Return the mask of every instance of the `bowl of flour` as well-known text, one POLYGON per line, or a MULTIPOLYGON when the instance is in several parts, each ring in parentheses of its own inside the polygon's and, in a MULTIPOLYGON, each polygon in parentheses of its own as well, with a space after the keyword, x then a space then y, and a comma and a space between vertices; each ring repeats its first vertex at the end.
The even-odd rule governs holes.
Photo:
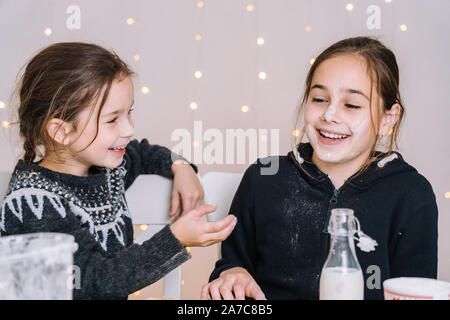
POLYGON ((436 279, 413 277, 400 277, 398 278, 392 278, 384 281, 383 284, 385 300, 450 300, 450 283, 436 279))

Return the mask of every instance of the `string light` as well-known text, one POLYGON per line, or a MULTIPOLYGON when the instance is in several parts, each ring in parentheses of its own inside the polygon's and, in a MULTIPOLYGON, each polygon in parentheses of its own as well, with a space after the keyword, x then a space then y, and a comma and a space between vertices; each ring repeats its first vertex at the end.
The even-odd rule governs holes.
POLYGON ((202 40, 202 35, 200 34, 196 34, 195 36, 195 40, 199 41, 202 40))
POLYGON ((352 11, 354 8, 353 4, 352 3, 348 3, 346 6, 346 10, 348 11, 352 11))
POLYGON ((144 85, 141 89, 141 92, 145 94, 148 94, 149 92, 149 88, 145 86, 144 85))
POLYGON ((307 25, 305 28, 306 33, 307 32, 310 32, 312 30, 312 26, 311 25, 307 25))
POLYGON ((297 130, 293 130, 292 133, 293 136, 298 137, 301 135, 301 130, 295 129, 297 130))
POLYGON ((197 103, 196 102, 192 102, 190 103, 190 107, 192 110, 196 110, 198 107, 197 103))
POLYGON ((446 192, 445 194, 445 198, 448 199, 450 199, 450 192, 446 192))
POLYGON ((399 27, 401 31, 406 31, 407 30, 407 26, 405 24, 401 24, 399 27))
POLYGON ((130 25, 134 24, 135 20, 134 18, 128 18, 127 20, 127 24, 130 25))
POLYGON ((385 0, 386 3, 391 3, 393 1, 391 0, 385 0))
POLYGON ((313 65, 316 59, 314 58, 313 58, 309 61, 311 65, 313 65))
POLYGON ((242 112, 246 113, 247 112, 249 111, 250 107, 247 105, 243 105, 241 108, 242 112))
POLYGON ((140 230, 145 231, 148 227, 149 226, 145 224, 141 224, 143 225, 140 225, 139 229, 140 227, 140 230))
POLYGON ((0 101, 0 109, 2 109, 6 108, 6 104, 2 101, 0 101))
POLYGON ((192 143, 193 148, 194 147, 198 147, 199 146, 199 142, 196 140, 195 139, 192 143))
POLYGON ((250 12, 254 11, 255 7, 253 4, 250 4, 246 6, 246 10, 249 12, 250 12))
POLYGON ((259 72, 258 74, 258 78, 262 80, 264 80, 268 77, 267 76, 265 72, 259 72))
POLYGON ((195 78, 200 79, 198 78, 202 78, 202 72, 197 70, 197 71, 194 72, 194 74, 195 78))
POLYGON ((50 36, 52 34, 52 30, 50 28, 46 28, 44 32, 44 33, 46 36, 50 36))
POLYGON ((5 128, 9 128, 10 126, 10 122, 4 121, 2 121, 2 126, 5 128))
POLYGON ((135 54, 134 56, 134 60, 137 61, 141 60, 140 59, 140 55, 139 54, 135 54))
POLYGON ((260 37, 258 37, 257 40, 257 44, 261 46, 264 45, 264 38, 260 37))
POLYGON ((202 1, 198 1, 197 4, 198 9, 199 8, 203 8, 204 6, 204 2, 202 1))

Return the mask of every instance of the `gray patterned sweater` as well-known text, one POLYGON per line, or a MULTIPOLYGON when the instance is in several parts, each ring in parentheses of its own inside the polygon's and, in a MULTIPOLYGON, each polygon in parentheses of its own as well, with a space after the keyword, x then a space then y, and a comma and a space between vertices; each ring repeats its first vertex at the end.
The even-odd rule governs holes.
MULTIPOLYGON (((133 228, 125 197, 125 191, 140 174, 156 174, 173 179, 171 168, 172 161, 179 157, 166 148, 158 145, 150 145, 145 138, 140 142, 134 139, 127 147, 122 164, 114 169, 91 167, 89 176, 83 177, 55 172, 40 166, 36 163, 29 164, 20 159, 14 170, 7 193, 2 205, 0 220, 0 236, 39 232, 60 232, 73 235, 78 245, 78 249, 74 254, 74 264, 80 268, 81 283, 79 289, 75 288, 73 293, 74 299, 126 299, 128 295, 158 280, 191 257, 167 226, 141 245, 133 243, 133 228)), ((197 168, 192 166, 197 173, 197 168)))

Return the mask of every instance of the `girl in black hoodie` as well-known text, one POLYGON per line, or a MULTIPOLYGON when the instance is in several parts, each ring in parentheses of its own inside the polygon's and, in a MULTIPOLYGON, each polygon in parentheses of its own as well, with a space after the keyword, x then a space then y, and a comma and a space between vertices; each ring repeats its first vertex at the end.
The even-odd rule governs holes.
POLYGON ((237 216, 239 222, 230 237, 222 243, 222 257, 217 263, 208 283, 202 289, 202 299, 242 299, 246 296, 257 299, 318 299, 320 273, 329 250, 329 235, 327 231, 331 208, 352 208, 365 233, 378 242, 375 252, 364 252, 356 247, 356 252, 365 280, 364 299, 383 299, 382 282, 388 278, 406 276, 437 278, 437 206, 431 184, 411 166, 405 162, 400 154, 394 151, 404 113, 404 108, 399 91, 399 72, 394 53, 378 41, 364 36, 338 41, 317 57, 308 74, 298 118, 303 122, 299 141, 306 133, 309 143, 298 143, 288 155, 261 159, 247 169, 231 205, 230 212, 237 216))

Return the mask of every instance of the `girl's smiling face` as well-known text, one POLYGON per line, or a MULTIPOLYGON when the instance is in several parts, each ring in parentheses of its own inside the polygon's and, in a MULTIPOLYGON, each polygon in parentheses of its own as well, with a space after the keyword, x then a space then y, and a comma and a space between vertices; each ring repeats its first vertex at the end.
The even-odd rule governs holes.
POLYGON ((376 119, 381 101, 376 89, 367 73, 366 65, 362 59, 355 55, 340 55, 321 62, 315 71, 312 80, 309 95, 306 103, 304 117, 307 136, 314 150, 313 157, 327 164, 362 163, 367 159, 376 140, 378 127, 376 119), (375 129, 372 123, 372 119, 374 119, 375 129))
POLYGON ((76 161, 83 167, 89 169, 90 166, 95 165, 101 167, 114 168, 120 165, 122 161, 126 146, 134 135, 134 126, 131 116, 131 112, 134 101, 134 89, 133 84, 130 78, 126 78, 114 80, 111 86, 109 94, 99 116, 98 125, 97 124, 98 113, 102 96, 100 96, 94 108, 87 108, 81 112, 78 118, 79 121, 78 130, 72 134, 73 138, 75 142, 70 146, 72 161, 76 161))

